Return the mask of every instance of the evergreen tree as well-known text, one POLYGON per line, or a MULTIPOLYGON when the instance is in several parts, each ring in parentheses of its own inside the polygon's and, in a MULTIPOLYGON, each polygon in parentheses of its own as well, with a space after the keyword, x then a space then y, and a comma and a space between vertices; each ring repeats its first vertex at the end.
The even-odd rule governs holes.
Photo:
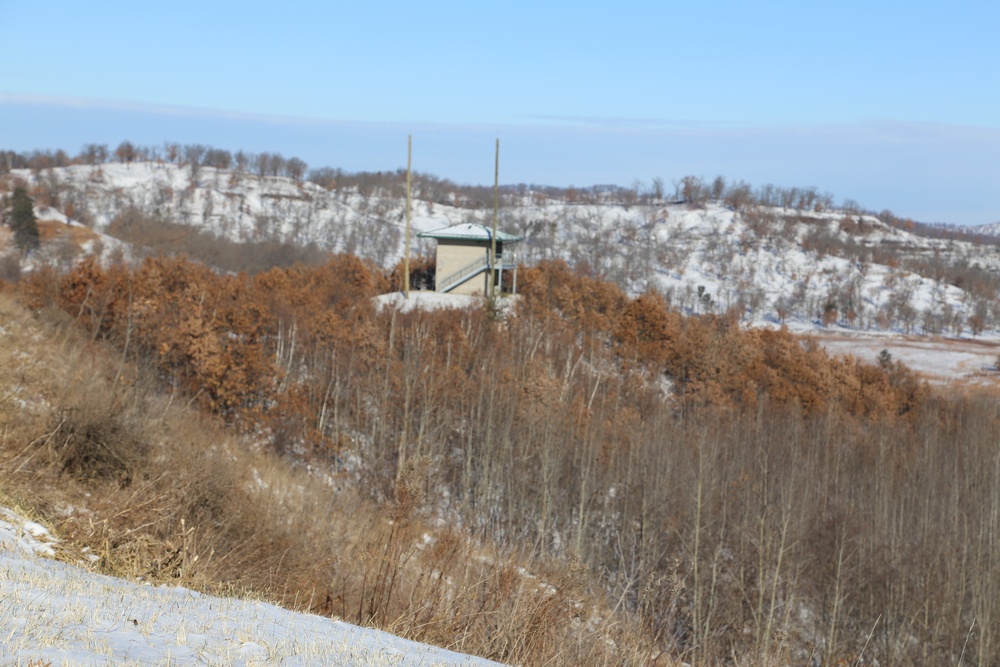
POLYGON ((36 218, 34 214, 32 200, 24 187, 16 187, 8 202, 7 223, 14 232, 15 242, 19 249, 26 252, 38 247, 40 243, 40 236, 36 218))

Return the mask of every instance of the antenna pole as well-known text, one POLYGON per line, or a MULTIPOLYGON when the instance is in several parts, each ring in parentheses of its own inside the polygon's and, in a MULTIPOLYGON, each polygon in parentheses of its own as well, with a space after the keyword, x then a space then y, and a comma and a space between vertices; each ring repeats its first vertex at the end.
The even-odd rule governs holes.
POLYGON ((493 227, 491 237, 490 264, 490 270, 488 280, 488 297, 492 299, 496 296, 495 274, 496 266, 496 247, 498 204, 499 156, 499 138, 496 139, 495 162, 494 205, 493 216, 493 227))
POLYGON ((410 290, 410 254, 411 232, 411 175, 412 153, 412 135, 408 135, 408 153, 407 168, 406 191, 406 218, 405 239, 403 280, 404 292, 404 298, 408 299, 410 290))

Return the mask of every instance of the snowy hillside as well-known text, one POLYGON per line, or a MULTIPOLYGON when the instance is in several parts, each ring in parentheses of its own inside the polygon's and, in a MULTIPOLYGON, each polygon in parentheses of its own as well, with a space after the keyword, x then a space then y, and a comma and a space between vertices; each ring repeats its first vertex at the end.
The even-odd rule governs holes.
MULTIPOLYGON (((694 206, 645 197, 630 202, 592 196, 585 200, 553 197, 523 189, 503 195, 500 228, 523 235, 527 240, 514 248, 517 261, 526 265, 557 258, 615 281, 632 294, 655 288, 688 313, 736 311, 748 323, 805 328, 966 335, 997 330, 1000 315, 994 295, 978 284, 1000 272, 1000 248, 965 241, 928 238, 888 225, 873 216, 852 212, 753 205, 732 206, 711 199, 694 206)), ((80 165, 38 171, 14 170, 11 176, 26 180, 34 190, 41 217, 66 215, 103 233, 129 207, 236 242, 273 241, 355 253, 390 268, 403 254, 405 202, 399 183, 391 181, 371 187, 326 188, 309 181, 151 162, 80 165)), ((414 238, 416 233, 467 221, 492 222, 492 209, 464 201, 461 196, 416 188, 413 209, 414 251, 432 254, 432 243, 414 238)), ((106 254, 115 242, 106 240, 101 246, 106 254)))
POLYGON ((838 212, 801 212, 776 208, 737 211, 717 203, 693 209, 683 204, 644 207, 574 206, 558 203, 540 211, 509 212, 512 223, 522 222, 518 230, 533 240, 528 254, 536 257, 562 257, 584 261, 599 274, 612 278, 633 294, 651 288, 664 292, 673 303, 692 313, 724 312, 735 308, 747 321, 880 330, 945 333, 975 314, 975 299, 955 286, 905 270, 902 259, 936 258, 942 262, 973 264, 994 271, 1000 267, 1000 256, 996 250, 962 242, 927 239, 888 226, 871 216, 853 216, 838 212), (879 253, 888 257, 888 263, 879 263, 879 253))
POLYGON ((54 540, 45 528, 5 508, 0 508, 0 590, 3 600, 0 663, 22 665, 272 665, 413 666, 452 665, 485 666, 498 664, 405 640, 384 633, 316 616, 290 612, 262 602, 206 596, 186 589, 145 586, 91 573, 79 567, 51 559, 54 540))
POLYGON ((978 234, 995 237, 1000 237, 1000 222, 996 222, 983 225, 980 225, 968 228, 969 233, 978 234))
MULTIPOLYGON (((282 177, 258 176, 202 167, 196 171, 175 165, 144 162, 129 164, 78 165, 54 169, 35 176, 29 170, 14 170, 11 174, 59 195, 53 197, 56 208, 73 211, 69 217, 86 222, 97 230, 105 230, 113 220, 130 206, 174 222, 199 227, 216 235, 237 242, 278 241, 306 245, 311 243, 330 250, 356 253, 383 264, 392 262, 401 255, 404 215, 401 200, 374 195, 365 196, 357 192, 327 190, 314 183, 282 177)), ((417 205, 413 219, 414 230, 420 231, 457 222, 463 213, 447 209, 431 216, 426 205, 417 205)))

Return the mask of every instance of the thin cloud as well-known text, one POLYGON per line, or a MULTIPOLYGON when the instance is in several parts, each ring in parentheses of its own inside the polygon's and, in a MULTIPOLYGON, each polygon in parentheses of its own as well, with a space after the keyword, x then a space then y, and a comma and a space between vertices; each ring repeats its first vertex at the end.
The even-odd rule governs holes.
POLYGON ((114 99, 43 95, 0 92, 0 106, 40 106, 56 109, 120 112, 158 116, 210 120, 223 120, 284 126, 362 128, 376 130, 405 131, 416 130, 460 132, 502 131, 520 126, 500 123, 444 122, 413 120, 385 121, 373 121, 354 119, 338 119, 256 113, 212 108, 150 103, 114 99))
POLYGON ((710 137, 741 139, 761 139, 776 137, 806 139, 839 140, 877 144, 906 144, 931 142, 1000 142, 1000 128, 971 125, 963 125, 884 118, 859 120, 855 122, 800 124, 767 124, 744 122, 722 122, 685 119, 568 115, 531 115, 523 118, 541 122, 535 125, 508 125, 507 127, 530 130, 607 131, 611 134, 622 132, 642 131, 665 137, 689 138, 710 137))
POLYGON ((684 119, 653 117, 598 116, 580 115, 551 115, 536 114, 521 117, 531 121, 541 121, 545 126, 556 125, 566 125, 578 127, 585 127, 590 126, 616 128, 654 128, 673 129, 722 128, 734 128, 745 127, 745 124, 716 121, 704 121, 693 119, 684 119))
POLYGON ((7 93, 0 93, 0 104, 45 106, 55 108, 118 111, 169 116, 259 122, 280 125, 296 124, 303 125, 319 124, 328 122, 321 119, 254 113, 198 107, 137 102, 123 100, 7 93))
POLYGON ((718 174, 757 185, 813 186, 877 210, 886 208, 919 220, 979 224, 1000 219, 994 186, 1000 177, 1000 128, 875 118, 846 123, 769 125, 705 123, 680 119, 538 116, 531 122, 456 123, 413 120, 381 121, 293 117, 90 98, 0 93, 0 125, 20 128, 2 148, 29 150, 41 147, 62 148, 94 141, 112 143, 126 137, 135 142, 153 144, 165 140, 294 154, 313 165, 336 165, 351 170, 381 170, 403 164, 405 138, 409 133, 415 140, 419 170, 462 183, 493 181, 492 140, 501 139, 501 180, 552 185, 611 183, 624 185, 658 175, 672 179, 688 174, 711 178, 718 174))

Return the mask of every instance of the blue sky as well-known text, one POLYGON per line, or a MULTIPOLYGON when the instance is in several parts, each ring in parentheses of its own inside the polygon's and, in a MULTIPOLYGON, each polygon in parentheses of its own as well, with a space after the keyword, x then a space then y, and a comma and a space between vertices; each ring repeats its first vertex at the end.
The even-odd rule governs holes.
POLYGON ((698 2, 470 2, 284 3, 173 0, 169 3, 0 0, 0 30, 4 44, 0 67, 0 149, 62 148, 73 154, 85 143, 203 143, 230 149, 280 152, 315 165, 381 171, 405 166, 407 135, 414 135, 414 168, 465 183, 492 183, 494 139, 501 140, 501 182, 571 185, 648 183, 659 176, 668 184, 686 175, 815 188, 875 210, 887 209, 922 221, 973 224, 1000 221, 1000 39, 1000 4, 982 1, 698 2))

